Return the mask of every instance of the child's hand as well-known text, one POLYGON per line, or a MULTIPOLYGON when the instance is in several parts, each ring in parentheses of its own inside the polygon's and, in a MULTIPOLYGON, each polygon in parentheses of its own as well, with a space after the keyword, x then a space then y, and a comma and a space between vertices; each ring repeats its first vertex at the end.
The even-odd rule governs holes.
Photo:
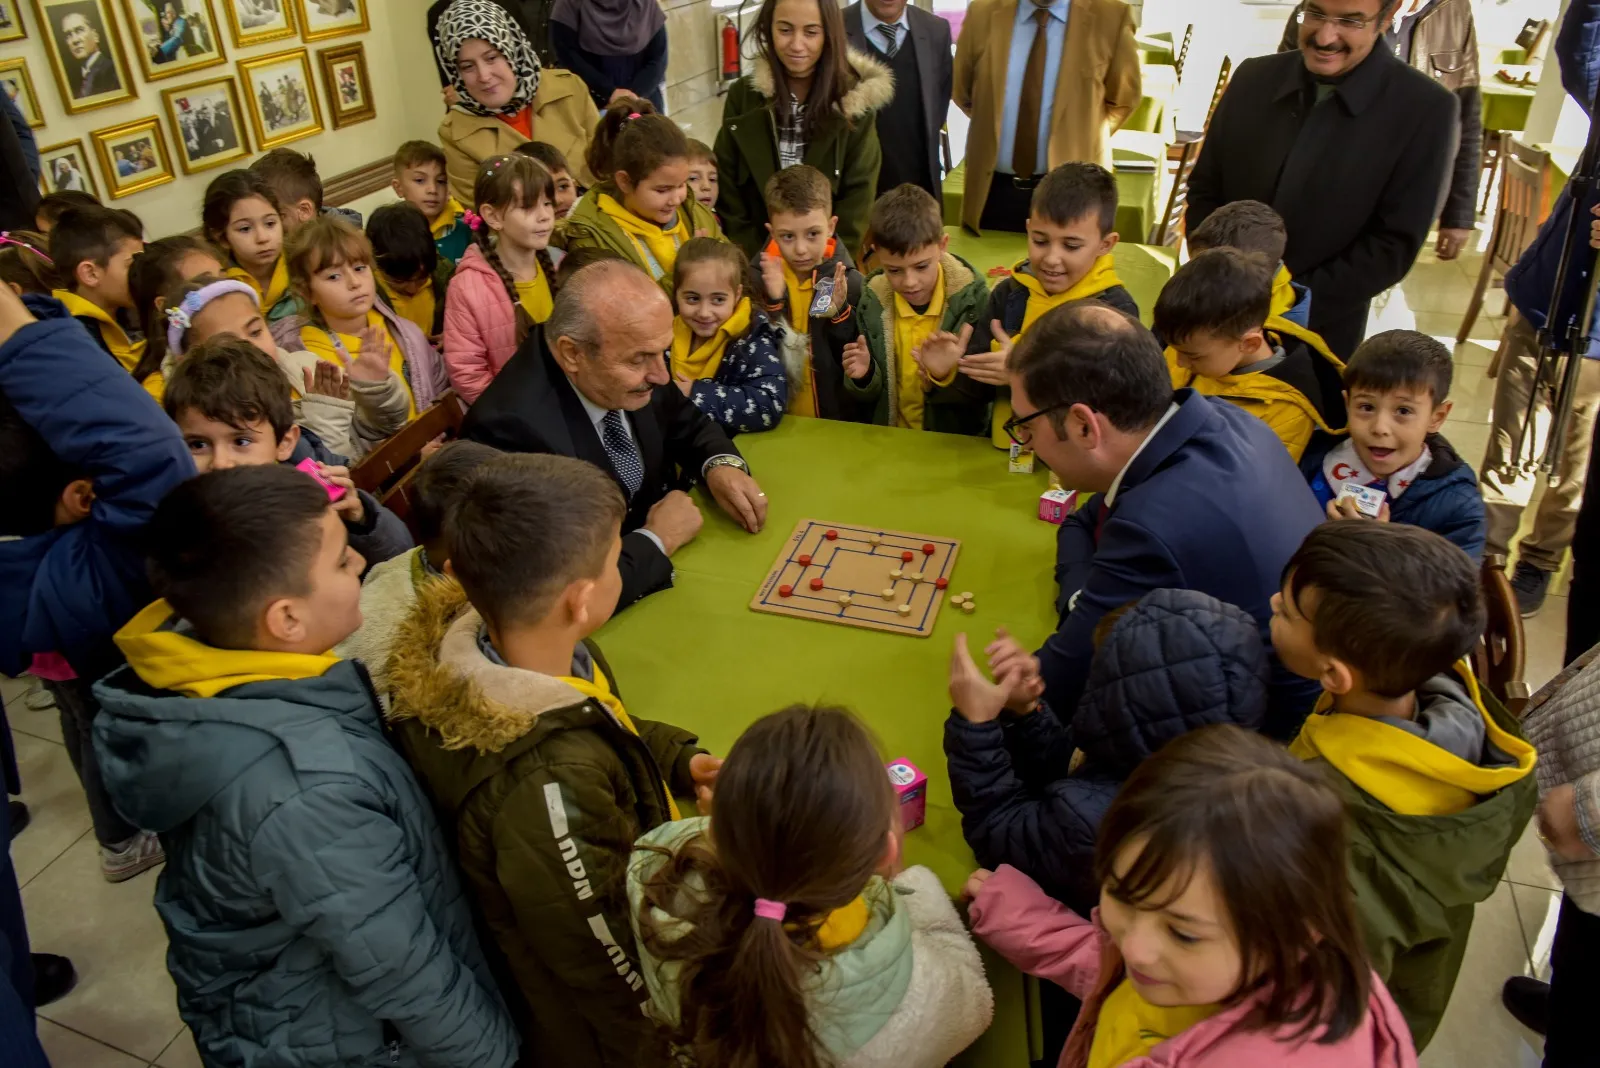
POLYGON ((1595 855, 1579 834, 1576 791, 1572 784, 1564 784, 1553 789, 1542 798, 1536 812, 1537 832, 1548 848, 1556 857, 1566 860, 1593 859, 1595 855))
POLYGON ((1327 516, 1330 520, 1353 519, 1375 519, 1380 522, 1390 522, 1390 505, 1386 499, 1380 507, 1380 511, 1377 517, 1368 517, 1358 509, 1355 498, 1347 498, 1331 500, 1326 509, 1327 516))
POLYGON ((994 874, 991 870, 979 868, 967 880, 962 891, 962 897, 968 901, 975 900, 985 883, 994 874))
POLYGON ((689 765, 690 775, 695 787, 697 806, 702 815, 709 815, 714 791, 715 783, 723 763, 722 759, 703 753, 692 756, 689 765))
POLYGON ((333 465, 325 465, 318 463, 319 474, 331 484, 344 488, 346 492, 338 501, 333 502, 333 509, 345 523, 360 524, 365 518, 365 506, 350 477, 348 467, 333 465))
POLYGON ((871 372, 871 359, 870 350, 863 336, 858 336, 858 338, 846 344, 843 350, 841 362, 845 372, 851 379, 859 381, 868 377, 871 372))
POLYGON ((833 288, 830 303, 825 313, 825 317, 831 320, 839 317, 846 305, 848 297, 848 284, 846 274, 846 266, 842 260, 836 263, 833 279, 833 288))
POLYGON ((960 371, 976 381, 993 386, 1004 386, 1010 384, 1006 369, 1006 363, 1014 344, 1013 339, 1007 334, 999 320, 991 320, 991 335, 999 344, 999 348, 991 352, 970 354, 961 357, 959 363, 960 371))
POLYGON ((998 685, 984 676, 971 657, 968 647, 966 634, 962 633, 957 636, 951 663, 949 690, 952 703, 957 713, 970 723, 988 723, 994 721, 1006 707, 1008 698, 1008 685, 1005 679, 998 685))
POLYGON ((913 356, 929 382, 936 382, 949 376, 965 354, 973 329, 972 324, 964 324, 959 334, 953 334, 947 331, 938 331, 928 337, 913 356))
POLYGON ((763 253, 761 258, 759 268, 764 290, 769 303, 775 303, 786 297, 787 289, 781 258, 763 253))
POLYGON ((1017 714, 1026 714, 1034 711, 1044 690, 1039 660, 1011 636, 1005 628, 997 628, 995 641, 985 648, 991 675, 998 680, 1014 679, 1009 688, 1006 707, 1017 714))
POLYGON ((673 377, 674 382, 678 387, 685 397, 691 396, 694 380, 680 374, 675 373, 673 377))
POLYGON ((349 377, 357 381, 370 382, 382 381, 389 376, 389 335, 386 327, 369 325, 360 334, 360 354, 348 365, 349 377))
POLYGON ((349 389, 345 374, 338 366, 326 361, 318 360, 314 367, 303 367, 304 395, 321 395, 343 400, 349 398, 349 389))

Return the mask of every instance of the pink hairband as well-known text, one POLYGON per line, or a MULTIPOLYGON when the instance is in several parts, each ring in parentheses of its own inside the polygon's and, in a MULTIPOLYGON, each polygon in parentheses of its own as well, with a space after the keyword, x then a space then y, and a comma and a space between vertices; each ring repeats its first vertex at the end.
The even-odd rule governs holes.
POLYGON ((463 210, 463 220, 470 230, 477 231, 483 222, 482 217, 470 209, 463 210))
POLYGON ((13 245, 31 252, 53 266, 54 262, 44 251, 22 240, 12 237, 9 231, 0 231, 0 245, 13 245))
POLYGON ((235 279, 222 279, 208 284, 197 290, 186 295, 178 306, 166 308, 168 351, 175 356, 184 355, 186 334, 192 326, 193 317, 208 304, 221 296, 231 293, 241 293, 248 296, 259 309, 259 297, 252 287, 235 279))
POLYGON ((754 913, 756 917, 781 922, 786 918, 787 905, 781 902, 763 898, 757 898, 754 907, 754 913))
POLYGON ((641 118, 642 114, 638 112, 633 112, 628 115, 628 121, 636 120, 641 118))

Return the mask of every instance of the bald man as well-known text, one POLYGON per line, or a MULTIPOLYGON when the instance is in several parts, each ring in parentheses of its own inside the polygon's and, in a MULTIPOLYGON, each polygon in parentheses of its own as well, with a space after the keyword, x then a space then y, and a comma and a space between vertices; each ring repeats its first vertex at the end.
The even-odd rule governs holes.
POLYGON ((552 453, 586 459, 613 476, 628 501, 620 568, 624 585, 618 608, 672 584, 671 555, 698 533, 703 519, 685 489, 698 481, 734 521, 753 534, 764 526, 768 501, 725 432, 692 404, 673 382, 665 360, 672 343, 673 308, 651 277, 628 262, 610 259, 581 268, 558 292, 549 321, 535 328, 466 415, 463 436, 506 451, 552 453))

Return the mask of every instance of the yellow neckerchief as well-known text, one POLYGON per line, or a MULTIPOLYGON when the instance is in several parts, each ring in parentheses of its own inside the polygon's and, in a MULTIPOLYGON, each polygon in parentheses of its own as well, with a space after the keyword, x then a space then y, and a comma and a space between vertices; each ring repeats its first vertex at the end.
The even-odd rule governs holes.
POLYGON ((428 338, 434 336, 433 324, 437 308, 437 304, 431 280, 423 285, 415 295, 408 296, 393 289, 380 274, 378 283, 397 316, 416 324, 428 338))
POLYGON ((692 236, 682 211, 677 212, 674 226, 666 228, 639 218, 606 193, 597 193, 596 203, 601 212, 612 219, 631 240, 639 256, 642 266, 658 281, 673 273, 678 248, 692 236))
POLYGON ((226 276, 246 283, 256 290, 262 315, 267 315, 289 291, 289 276, 285 257, 280 253, 274 267, 266 292, 262 292, 260 285, 249 271, 239 266, 230 267, 224 272, 226 276))
POLYGON ((946 293, 944 271, 941 263, 935 289, 924 312, 919 313, 898 293, 893 294, 895 354, 898 366, 887 370, 898 379, 897 411, 890 414, 896 427, 923 430, 926 398, 920 369, 912 357, 915 348, 938 330, 943 317, 946 293))
POLYGON ((546 273, 540 269, 538 275, 530 281, 515 283, 520 304, 530 317, 534 323, 542 323, 548 320, 553 310, 553 298, 546 273))
POLYGON ((1329 348, 1321 335, 1285 318, 1280 314, 1272 314, 1264 325, 1264 329, 1283 335, 1294 337, 1304 342, 1319 355, 1331 362, 1342 372, 1344 368, 1344 363, 1329 348))
POLYGON ((276 680, 295 680, 321 676, 340 660, 333 653, 311 654, 272 651, 222 649, 206 645, 193 636, 168 627, 176 615, 165 599, 152 602, 114 635, 114 639, 139 677, 150 686, 204 699, 245 683, 276 680))
POLYGON ((1165 1007, 1153 1005, 1142 997, 1129 979, 1124 978, 1106 998, 1100 1009, 1086 1068, 1117 1068, 1138 1058, 1145 1057, 1158 1045, 1222 1011, 1220 1005, 1182 1006, 1165 1007))
MULTIPOLYGON (((596 662, 594 666, 595 677, 593 682, 576 676, 563 676, 558 679, 571 686, 586 697, 596 701, 609 711, 619 725, 636 736, 640 735, 637 728, 619 699, 614 694, 604 673, 596 662)), ((663 780, 663 788, 669 811, 669 819, 675 821, 681 818, 678 807, 667 784, 663 780)))
MULTIPOLYGON (((346 369, 361 353, 361 336, 333 332, 321 326, 309 323, 301 330, 301 340, 306 350, 318 358, 346 369)), ((414 397, 406 380, 404 356, 398 344, 389 334, 387 323, 375 308, 367 312, 367 325, 380 331, 386 342, 389 356, 389 369, 399 376, 407 391, 409 408, 408 419, 415 419, 418 414, 414 397)))
MULTIPOLYGON (((805 338, 809 355, 811 342, 809 332, 810 312, 814 291, 814 279, 810 276, 804 279, 797 277, 787 262, 780 257, 789 303, 791 328, 798 334, 805 338)), ((792 385, 790 396, 784 414, 792 416, 818 417, 814 385, 814 371, 808 354, 803 381, 792 385)), ((776 241, 769 243, 768 251, 777 256, 776 241)))
MULTIPOLYGON (((114 316, 93 302, 74 292, 59 289, 53 291, 52 296, 63 304, 71 316, 93 319, 99 324, 101 340, 121 365, 130 372, 136 367, 143 354, 146 344, 144 340, 132 341, 114 316)), ((150 388, 148 378, 145 387, 150 388)))
POLYGON ((1281 262, 1272 281, 1272 291, 1269 315, 1282 316, 1292 309, 1297 302, 1298 296, 1292 285, 1292 276, 1286 266, 1281 262))
POLYGON ((741 299, 730 316, 718 329, 713 337, 703 341, 696 336, 687 322, 680 317, 674 318, 671 356, 671 371, 674 376, 697 380, 714 378, 720 367, 729 343, 742 336, 749 328, 752 313, 749 297, 741 299))
POLYGON ((431 220, 430 225, 432 236, 437 240, 452 230, 464 213, 464 209, 457 199, 451 196, 438 216, 431 220))
POLYGON ((1289 748, 1290 754, 1305 760, 1321 758, 1386 807, 1400 815, 1441 816, 1465 811, 1479 800, 1525 777, 1534 767, 1535 750, 1529 743, 1502 730, 1484 708, 1477 682, 1464 659, 1454 667, 1485 723, 1487 742, 1517 761, 1513 765, 1487 769, 1462 759, 1401 728, 1366 717, 1332 711, 1333 695, 1325 693, 1289 748))
POLYGON ((816 931, 815 937, 818 948, 827 954, 852 945, 866 931, 872 915, 864 897, 859 895, 847 905, 832 911, 816 931))

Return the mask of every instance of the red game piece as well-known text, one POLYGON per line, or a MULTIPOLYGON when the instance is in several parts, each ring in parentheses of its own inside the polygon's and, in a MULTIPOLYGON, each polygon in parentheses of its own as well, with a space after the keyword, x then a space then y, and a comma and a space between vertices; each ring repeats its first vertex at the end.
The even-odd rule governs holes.
POLYGON ((914 559, 914 554, 908 550, 902 553, 901 556, 902 561, 908 563, 914 559))
POLYGON ((802 554, 797 557, 797 562, 803 567, 811 565, 812 557, 808 554, 802 554))
POLYGON ((925 543, 922 547, 922 554, 931 556, 935 551, 935 546, 931 543, 925 543))
POLYGON ((941 577, 935 580, 936 589, 942 590, 947 589, 949 585, 949 581, 946 577, 941 577))
POLYGON ((814 591, 821 591, 824 587, 824 580, 820 577, 810 579, 810 588, 814 591))
POLYGON ((791 596, 793 592, 793 585, 785 584, 779 587, 778 591, 780 596, 786 598, 791 596))
POLYGON ((828 540, 837 540, 838 536, 837 530, 830 529, 825 532, 825 538, 828 540))

